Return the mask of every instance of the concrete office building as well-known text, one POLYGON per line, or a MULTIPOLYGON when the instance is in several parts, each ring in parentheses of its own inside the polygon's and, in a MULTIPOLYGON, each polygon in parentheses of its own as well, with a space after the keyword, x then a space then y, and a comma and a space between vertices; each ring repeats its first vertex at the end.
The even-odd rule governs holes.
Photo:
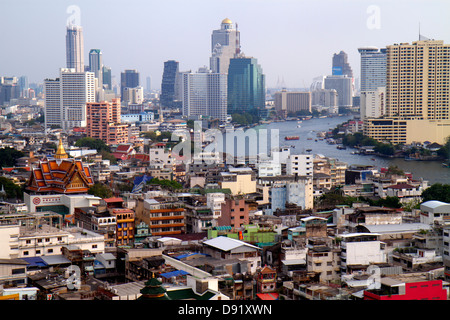
POLYGON ((283 88, 283 90, 274 94, 274 103, 276 112, 284 117, 288 116, 288 114, 295 114, 301 111, 307 112, 311 112, 311 92, 289 92, 283 88))
POLYGON ((337 91, 338 97, 338 107, 352 107, 353 103, 352 99, 353 97, 353 79, 345 75, 330 75, 325 77, 324 82, 324 89, 333 89, 337 91))

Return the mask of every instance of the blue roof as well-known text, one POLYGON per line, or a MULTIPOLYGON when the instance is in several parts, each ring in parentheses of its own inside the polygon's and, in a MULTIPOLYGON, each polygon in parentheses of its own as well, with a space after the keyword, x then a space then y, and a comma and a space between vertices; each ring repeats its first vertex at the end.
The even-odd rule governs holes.
POLYGON ((174 271, 166 273, 160 274, 162 276, 166 278, 168 278, 180 276, 189 274, 189 273, 183 270, 177 270, 175 271, 174 271))
POLYGON ((20 259, 24 260, 30 264, 26 267, 28 268, 33 267, 46 267, 49 265, 40 257, 26 257, 20 259))

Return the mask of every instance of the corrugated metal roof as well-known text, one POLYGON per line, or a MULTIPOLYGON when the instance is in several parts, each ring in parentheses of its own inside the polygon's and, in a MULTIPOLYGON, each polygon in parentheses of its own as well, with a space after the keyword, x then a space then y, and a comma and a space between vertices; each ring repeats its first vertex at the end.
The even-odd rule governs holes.
POLYGON ((242 246, 246 246, 252 248, 260 250, 261 248, 252 245, 243 241, 238 240, 223 236, 220 236, 206 241, 205 240, 204 244, 214 247, 223 251, 229 251, 242 246))

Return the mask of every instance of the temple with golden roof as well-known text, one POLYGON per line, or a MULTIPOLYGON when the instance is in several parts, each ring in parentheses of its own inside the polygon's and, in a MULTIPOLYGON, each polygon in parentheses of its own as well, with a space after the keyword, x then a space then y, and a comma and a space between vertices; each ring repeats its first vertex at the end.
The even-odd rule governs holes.
POLYGON ((43 194, 74 194, 87 193, 88 189, 94 184, 94 181, 89 167, 84 165, 80 159, 69 158, 65 150, 61 138, 55 155, 40 161, 31 169, 31 174, 26 189, 34 193, 43 194))

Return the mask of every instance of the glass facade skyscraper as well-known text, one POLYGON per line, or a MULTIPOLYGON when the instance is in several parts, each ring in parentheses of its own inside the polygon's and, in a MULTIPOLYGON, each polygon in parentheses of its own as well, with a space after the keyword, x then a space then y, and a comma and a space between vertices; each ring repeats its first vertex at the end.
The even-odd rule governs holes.
POLYGON ((386 87, 386 49, 380 49, 373 47, 365 47, 363 48, 359 48, 358 50, 361 56, 361 77, 360 81, 361 91, 373 91, 380 87, 386 87))
POLYGON ((257 63, 257 59, 246 57, 230 59, 229 72, 228 73, 228 114, 248 112, 263 111, 265 107, 265 76, 260 65, 257 63))
POLYGON ((160 104, 164 107, 173 107, 175 98, 175 90, 177 74, 179 70, 179 63, 174 60, 169 60, 164 63, 164 67, 161 86, 160 104))

